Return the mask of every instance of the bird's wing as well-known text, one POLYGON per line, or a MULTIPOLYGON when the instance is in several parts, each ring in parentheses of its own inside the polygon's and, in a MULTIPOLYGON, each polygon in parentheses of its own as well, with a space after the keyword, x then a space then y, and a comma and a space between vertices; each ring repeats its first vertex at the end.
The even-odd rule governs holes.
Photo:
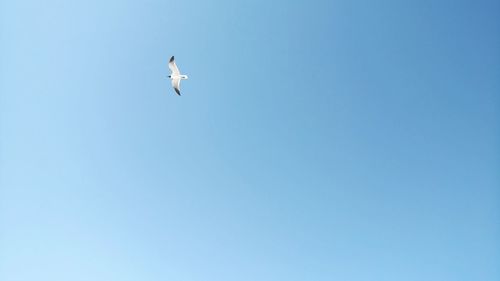
POLYGON ((170 59, 169 64, 169 69, 171 70, 172 74, 177 75, 181 74, 180 73, 179 69, 178 68, 175 63, 174 58, 174 57, 173 55, 170 59))
POLYGON ((176 79, 172 79, 172 86, 177 94, 180 96, 181 95, 180 92, 180 80, 182 79, 178 78, 176 79))

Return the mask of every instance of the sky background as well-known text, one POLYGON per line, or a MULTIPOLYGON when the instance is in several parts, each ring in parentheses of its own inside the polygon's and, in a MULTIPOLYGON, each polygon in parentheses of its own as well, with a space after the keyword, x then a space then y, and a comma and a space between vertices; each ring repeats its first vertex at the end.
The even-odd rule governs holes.
POLYGON ((0 280, 5 281, 98 281, 167 280, 172 281, 371 280, 500 280, 500 1, 433 0, 241 1, 56 1, 0 1, 0 280), (171 89, 167 63, 172 54, 188 80, 181 83, 181 98, 171 89))

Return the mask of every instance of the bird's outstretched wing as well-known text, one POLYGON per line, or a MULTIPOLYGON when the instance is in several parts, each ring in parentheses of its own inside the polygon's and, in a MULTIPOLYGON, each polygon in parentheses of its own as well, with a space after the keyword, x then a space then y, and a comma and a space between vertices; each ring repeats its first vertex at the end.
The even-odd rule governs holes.
POLYGON ((173 55, 170 59, 169 64, 169 68, 171 71, 173 75, 179 75, 180 73, 180 72, 178 68, 175 63, 174 57, 173 55))
POLYGON ((172 86, 177 94, 180 96, 181 95, 180 90, 180 80, 182 79, 178 78, 177 79, 173 79, 171 80, 172 82, 172 86))

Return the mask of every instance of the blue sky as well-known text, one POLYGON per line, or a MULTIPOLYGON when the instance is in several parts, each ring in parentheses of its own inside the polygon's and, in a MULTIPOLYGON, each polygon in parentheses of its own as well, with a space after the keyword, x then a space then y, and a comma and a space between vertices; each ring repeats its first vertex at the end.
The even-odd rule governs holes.
POLYGON ((491 0, 465 1, 260 1, 2 1, 0 10, 0 280, 48 280, 204 280, 500 280, 500 58, 500 2, 491 0), (191 78, 182 82, 183 97, 176 96, 169 84, 167 62, 175 54, 179 68, 191 78))

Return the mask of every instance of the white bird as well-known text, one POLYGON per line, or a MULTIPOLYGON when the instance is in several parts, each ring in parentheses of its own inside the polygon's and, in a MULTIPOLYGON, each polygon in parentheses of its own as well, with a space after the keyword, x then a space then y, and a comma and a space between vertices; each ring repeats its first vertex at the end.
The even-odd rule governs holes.
POLYGON ((174 60, 174 56, 173 55, 170 59, 169 64, 169 68, 171 71, 171 75, 167 76, 171 79, 172 86, 177 94, 180 96, 180 81, 186 79, 188 79, 188 77, 189 76, 180 74, 180 72, 174 60))

